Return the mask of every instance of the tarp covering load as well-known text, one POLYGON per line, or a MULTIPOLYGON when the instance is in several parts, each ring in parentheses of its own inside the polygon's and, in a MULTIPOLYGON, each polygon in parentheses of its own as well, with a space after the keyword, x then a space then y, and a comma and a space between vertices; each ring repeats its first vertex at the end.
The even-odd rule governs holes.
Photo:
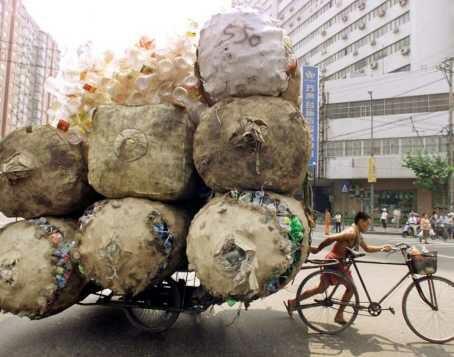
MULTIPOLYGON (((298 82, 296 57, 293 55, 289 38, 285 37, 283 29, 267 16, 250 9, 232 9, 227 12, 215 15, 205 24, 201 31, 197 55, 197 61, 198 73, 206 99, 211 104, 230 96, 246 97, 255 95, 274 96, 280 96, 288 90, 290 80, 298 82)), ((297 105, 300 91, 292 91, 294 98, 289 98, 297 105)))
POLYGON ((171 275, 183 258, 186 245, 186 236, 189 223, 189 219, 184 212, 169 205, 144 199, 132 198, 126 198, 119 200, 110 200, 100 201, 90 208, 80 220, 82 235, 80 249, 80 259, 81 267, 86 276, 105 288, 111 289, 115 294, 137 294, 144 290, 150 283, 171 275))
POLYGON ((214 197, 193 219, 188 236, 187 251, 190 268, 194 269, 203 286, 214 296, 226 299, 234 299, 242 301, 250 301, 276 292, 295 276, 308 253, 310 231, 302 204, 296 200, 281 195, 260 191, 233 191, 223 196, 214 197))
POLYGON ((72 254, 77 244, 75 233, 76 226, 74 222, 51 218, 41 218, 37 219, 12 223, 0 229, 0 307, 2 311, 16 314, 34 319, 43 318, 62 311, 79 301, 85 281, 79 273, 77 265, 73 263, 72 254))
POLYGON ((130 107, 124 106, 102 106, 97 110, 94 120, 93 130, 89 137, 89 182, 97 191, 107 197, 113 198, 130 197, 142 197, 165 201, 182 199, 190 196, 194 188, 194 184, 192 156, 193 134, 194 130, 186 112, 182 109, 169 104, 130 107))
POLYGON ((249 97, 223 100, 204 112, 195 134, 194 147, 194 162, 198 172, 208 186, 217 191, 225 191, 233 189, 261 189, 284 193, 300 190, 306 174, 310 151, 310 132, 307 124, 297 109, 288 102, 280 98, 264 97, 249 97))
POLYGON ((0 209, 6 216, 13 217, 33 218, 45 215, 59 216, 70 213, 84 207, 87 196, 92 191, 88 184, 86 162, 82 159, 81 145, 71 146, 66 139, 62 138, 52 126, 43 126, 36 128, 25 128, 14 131, 0 142, 0 209))

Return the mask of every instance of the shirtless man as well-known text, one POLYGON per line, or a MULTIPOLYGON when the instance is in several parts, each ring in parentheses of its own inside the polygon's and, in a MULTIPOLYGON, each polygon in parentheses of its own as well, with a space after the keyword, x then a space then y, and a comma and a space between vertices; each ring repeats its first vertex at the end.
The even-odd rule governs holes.
MULTIPOLYGON (((372 246, 367 244, 362 237, 362 233, 366 232, 370 224, 370 216, 363 212, 359 212, 355 217, 353 225, 342 232, 338 234, 330 235, 323 240, 318 247, 311 247, 311 253, 316 254, 334 243, 332 250, 326 255, 325 259, 335 259, 342 262, 329 271, 335 271, 346 277, 347 281, 351 281, 352 276, 347 266, 343 261, 347 254, 346 248, 358 250, 360 246, 365 252, 369 253, 382 252, 380 251, 388 252, 392 250, 392 246, 388 244, 380 246, 372 246)), ((290 317, 300 301, 325 292, 330 285, 343 284, 330 274, 322 274, 320 282, 318 286, 312 289, 308 289, 295 299, 289 300, 284 304, 290 317)), ((346 305, 342 305, 339 309, 335 317, 335 322, 342 325, 346 323, 343 314, 346 305)), ((352 290, 349 284, 342 298, 342 302, 349 302, 352 296, 352 290)))

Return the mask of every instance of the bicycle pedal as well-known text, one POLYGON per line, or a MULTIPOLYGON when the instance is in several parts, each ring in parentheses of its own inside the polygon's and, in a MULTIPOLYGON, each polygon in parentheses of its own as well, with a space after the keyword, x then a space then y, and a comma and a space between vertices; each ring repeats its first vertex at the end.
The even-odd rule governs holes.
POLYGON ((390 307, 389 306, 389 310, 393 316, 394 314, 395 316, 395 312, 394 308, 390 307))

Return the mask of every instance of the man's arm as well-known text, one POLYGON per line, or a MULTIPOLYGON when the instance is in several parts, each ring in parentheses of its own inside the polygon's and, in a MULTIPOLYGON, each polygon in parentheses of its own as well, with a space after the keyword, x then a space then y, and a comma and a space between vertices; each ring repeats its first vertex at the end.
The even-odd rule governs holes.
POLYGON ((316 254, 322 250, 326 247, 329 246, 335 242, 340 241, 348 241, 354 238, 354 234, 350 232, 342 232, 340 233, 327 236, 327 238, 322 241, 317 248, 311 248, 311 253, 316 254))
POLYGON ((368 253, 374 253, 383 251, 388 252, 392 250, 392 246, 388 244, 387 244, 380 246, 376 246, 368 245, 362 238, 360 241, 360 245, 363 250, 368 253))

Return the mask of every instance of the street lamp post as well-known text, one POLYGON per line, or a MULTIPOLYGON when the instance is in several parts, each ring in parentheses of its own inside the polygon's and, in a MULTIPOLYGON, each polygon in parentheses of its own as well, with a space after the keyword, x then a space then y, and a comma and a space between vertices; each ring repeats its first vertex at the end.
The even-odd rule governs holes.
MULTIPOLYGON (((374 134, 373 130, 374 126, 373 121, 374 120, 373 113, 373 93, 372 91, 368 91, 368 93, 370 97, 370 117, 371 121, 370 142, 370 165, 374 165, 374 160, 373 162, 374 154, 374 134)), ((374 231, 374 183, 370 182, 370 214, 372 222, 370 231, 374 231)), ((370 180, 368 181, 373 181, 374 180, 370 180)))

